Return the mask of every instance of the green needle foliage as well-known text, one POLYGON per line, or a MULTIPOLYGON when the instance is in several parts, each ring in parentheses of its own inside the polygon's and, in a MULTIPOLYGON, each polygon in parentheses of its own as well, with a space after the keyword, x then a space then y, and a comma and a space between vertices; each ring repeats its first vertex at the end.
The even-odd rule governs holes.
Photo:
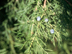
MULTIPOLYGON (((46 0, 46 7, 44 6, 44 2, 45 0, 8 0, 8 3, 3 7, 6 8, 5 12, 6 10, 7 19, 5 19, 2 23, 1 29, 3 26, 4 28, 1 34, 2 39, 4 36, 4 41, 1 40, 1 45, 2 49, 0 50, 0 54, 60 54, 58 53, 62 54, 70 54, 72 50, 72 46, 68 47, 70 48, 68 50, 67 43, 62 41, 66 41, 67 39, 67 42, 72 40, 70 38, 69 36, 68 38, 69 34, 69 33, 67 29, 70 28, 72 25, 70 24, 72 19, 70 21, 71 16, 72 17, 71 13, 69 9, 67 10, 66 11, 63 15, 63 13, 65 9, 64 5, 60 2, 66 2, 61 0, 58 1, 56 0, 51 1, 53 0, 46 0), (40 16, 41 18, 41 20, 39 21, 37 21, 37 17, 40 16), (53 29, 54 31, 54 33, 50 33, 52 32, 49 30, 53 29), (48 22, 45 22, 45 19, 48 19, 48 22), (56 50, 58 47, 59 51, 56 50), (69 23, 67 23, 68 21, 66 20, 69 20, 69 23), (69 16, 70 14, 70 18, 69 16), (68 27, 69 25, 70 27, 68 27), (2 46, 3 45, 5 46, 2 46), (60 52, 61 50, 61 53, 60 52)), ((71 41, 69 44, 70 45, 72 45, 71 41)), ((69 8, 69 4, 66 3, 68 6, 69 8)))

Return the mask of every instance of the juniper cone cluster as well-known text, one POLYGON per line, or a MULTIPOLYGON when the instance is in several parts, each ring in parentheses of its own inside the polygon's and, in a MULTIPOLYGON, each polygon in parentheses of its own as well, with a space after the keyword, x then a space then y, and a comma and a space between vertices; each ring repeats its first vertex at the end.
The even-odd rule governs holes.
MULTIPOLYGON (((39 15, 37 18, 37 21, 40 21, 41 19, 39 15)), ((50 31, 53 35, 54 31, 52 28, 50 31)), ((48 19, 46 17, 45 22, 48 22, 48 19)))
POLYGON ((0 10, 4 11, 5 10, 4 14, 1 13, 4 13, 0 11, 0 20, 2 20, 0 24, 0 54, 72 54, 72 10, 71 6, 72 2, 71 4, 72 1, 68 0, 7 0, 7 4, 6 2, 5 5, 1 7, 0 5, 0 10), (4 17, 1 17, 2 16, 4 17))

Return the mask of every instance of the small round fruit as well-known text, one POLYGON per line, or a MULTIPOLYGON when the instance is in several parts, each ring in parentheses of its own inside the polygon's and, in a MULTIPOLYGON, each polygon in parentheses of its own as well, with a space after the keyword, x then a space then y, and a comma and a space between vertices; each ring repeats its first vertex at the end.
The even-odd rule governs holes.
POLYGON ((40 21, 41 19, 41 17, 39 15, 37 18, 37 21, 40 21))
POLYGON ((53 34, 54 33, 54 29, 52 29, 49 31, 53 34))
POLYGON ((46 17, 45 22, 48 22, 48 19, 46 17))

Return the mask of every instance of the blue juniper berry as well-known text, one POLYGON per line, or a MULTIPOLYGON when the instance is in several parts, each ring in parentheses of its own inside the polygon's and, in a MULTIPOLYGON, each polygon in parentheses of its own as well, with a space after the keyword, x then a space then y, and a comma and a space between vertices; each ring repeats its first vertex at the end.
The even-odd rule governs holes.
POLYGON ((41 17, 39 15, 37 18, 37 21, 40 21, 41 19, 41 17))
POLYGON ((48 19, 46 17, 45 22, 48 22, 48 19))
POLYGON ((49 31, 53 34, 54 33, 54 29, 52 29, 49 31))

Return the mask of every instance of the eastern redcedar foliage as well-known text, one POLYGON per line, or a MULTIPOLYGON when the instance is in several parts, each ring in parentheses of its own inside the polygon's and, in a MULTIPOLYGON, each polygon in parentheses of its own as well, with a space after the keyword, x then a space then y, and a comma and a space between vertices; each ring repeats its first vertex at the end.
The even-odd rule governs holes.
MULTIPOLYGON (((66 22, 67 17, 70 19, 72 17, 65 16, 67 15, 66 14, 70 15, 72 13, 68 10, 67 9, 65 13, 64 14, 65 9, 63 3, 59 3, 63 1, 51 0, 10 0, 10 1, 8 0, 8 4, 3 7, 6 7, 6 12, 8 16, 8 20, 7 18, 2 24, 3 25, 5 30, 2 33, 5 39, 6 36, 5 42, 6 40, 6 45, 4 46, 3 47, 2 53, 5 54, 9 54, 7 53, 12 54, 55 54, 53 53, 57 54, 60 52, 55 52, 54 53, 55 49, 60 48, 62 50, 66 49, 65 52, 64 51, 59 54, 63 54, 61 53, 65 54, 64 53, 70 54, 69 50, 67 48, 66 43, 63 45, 62 44, 62 40, 63 38, 67 40, 66 37, 66 36, 70 35, 69 34, 66 29, 67 28, 69 28, 66 26, 70 24, 67 24, 67 20, 66 22), (46 23, 45 20, 48 19, 48 20, 46 23), (38 20, 37 19, 37 18, 42 18, 38 20), (63 48, 63 46, 66 46, 66 47, 63 48), (53 48, 54 46, 54 50, 53 48)), ((65 2, 64 0, 63 2, 65 2)))

